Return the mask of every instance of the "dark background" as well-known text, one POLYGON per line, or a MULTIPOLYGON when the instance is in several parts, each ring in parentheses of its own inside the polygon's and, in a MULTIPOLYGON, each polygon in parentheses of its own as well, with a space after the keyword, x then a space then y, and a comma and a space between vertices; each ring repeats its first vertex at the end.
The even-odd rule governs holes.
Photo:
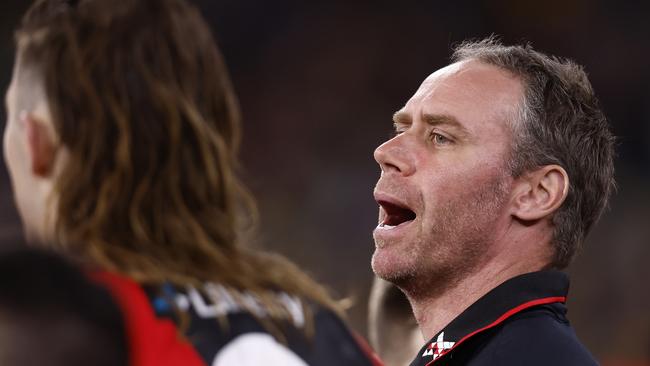
MULTIPOLYGON (((509 0, 485 1, 353 1, 333 0, 325 2, 252 0, 196 1, 213 28, 230 69, 244 110, 245 134, 242 156, 246 169, 245 178, 258 198, 261 211, 260 246, 277 250, 299 263, 341 297, 350 297, 356 302, 350 313, 352 325, 364 334, 367 294, 372 277, 369 262, 373 249, 371 231, 375 224, 377 207, 370 194, 379 172, 371 153, 390 134, 392 113, 401 107, 428 74, 447 64, 451 45, 465 39, 500 34, 506 43, 530 41, 541 51, 572 58, 585 66, 619 140, 617 164, 618 193, 613 197, 610 210, 589 237, 584 250, 569 271, 573 278, 569 316, 585 344, 602 362, 614 365, 636 360, 638 365, 650 363, 650 128, 650 2, 555 0, 540 2, 509 0)), ((5 90, 10 77, 13 55, 12 31, 29 2, 24 0, 2 0, 0 7, 0 89, 5 90)), ((18 241, 20 231, 5 170, 0 173, 0 240, 7 247, 18 241)))

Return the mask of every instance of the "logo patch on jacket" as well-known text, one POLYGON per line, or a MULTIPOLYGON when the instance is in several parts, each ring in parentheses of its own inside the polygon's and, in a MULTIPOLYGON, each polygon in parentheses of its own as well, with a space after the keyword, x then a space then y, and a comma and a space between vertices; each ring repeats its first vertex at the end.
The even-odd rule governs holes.
POLYGON ((454 346, 455 342, 450 342, 444 341, 444 332, 441 332, 436 341, 430 344, 422 355, 422 357, 433 356, 434 361, 440 356, 443 351, 450 349, 454 346))

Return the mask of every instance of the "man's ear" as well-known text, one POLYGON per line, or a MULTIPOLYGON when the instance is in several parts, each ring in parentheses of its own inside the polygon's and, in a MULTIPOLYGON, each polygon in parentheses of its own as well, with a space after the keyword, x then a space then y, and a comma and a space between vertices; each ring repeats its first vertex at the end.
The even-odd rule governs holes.
POLYGON ((547 165, 525 174, 518 178, 518 182, 514 190, 514 196, 513 215, 519 219, 525 221, 535 221, 543 218, 555 212, 562 204, 566 198, 569 188, 569 180, 568 175, 563 167, 556 165, 547 165))
POLYGON ((50 125, 41 118, 32 113, 23 112, 20 116, 21 123, 23 123, 25 128, 27 143, 29 154, 32 173, 38 177, 43 178, 49 178, 53 170, 58 145, 53 137, 50 125))

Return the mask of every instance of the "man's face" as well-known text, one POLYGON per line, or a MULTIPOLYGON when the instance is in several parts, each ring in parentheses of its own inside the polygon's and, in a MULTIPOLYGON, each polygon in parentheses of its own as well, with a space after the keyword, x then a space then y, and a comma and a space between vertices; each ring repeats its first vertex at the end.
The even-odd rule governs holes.
POLYGON ((416 292, 419 287, 448 283, 491 261, 497 255, 493 245, 507 229, 508 217, 507 209, 512 181, 506 165, 512 137, 510 124, 523 92, 522 85, 517 78, 495 67, 475 61, 465 61, 444 67, 429 76, 402 109, 395 114, 394 119, 397 135, 376 149, 375 158, 383 171, 374 192, 379 206, 379 224, 373 234, 377 246, 372 261, 373 269, 378 276, 416 292))

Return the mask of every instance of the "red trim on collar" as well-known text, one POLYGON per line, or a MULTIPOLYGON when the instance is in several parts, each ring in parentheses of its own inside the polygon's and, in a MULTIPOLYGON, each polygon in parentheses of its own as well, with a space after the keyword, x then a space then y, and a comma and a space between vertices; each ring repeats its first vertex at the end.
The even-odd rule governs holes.
POLYGON ((566 297, 560 297, 550 297, 533 300, 522 304, 506 312, 492 323, 484 327, 474 331, 465 336, 455 343, 453 347, 444 351, 434 360, 426 364, 426 366, 432 365, 443 356, 471 337, 481 332, 494 327, 498 325, 510 317, 524 310, 534 306, 560 302, 562 303, 566 302, 566 297))

